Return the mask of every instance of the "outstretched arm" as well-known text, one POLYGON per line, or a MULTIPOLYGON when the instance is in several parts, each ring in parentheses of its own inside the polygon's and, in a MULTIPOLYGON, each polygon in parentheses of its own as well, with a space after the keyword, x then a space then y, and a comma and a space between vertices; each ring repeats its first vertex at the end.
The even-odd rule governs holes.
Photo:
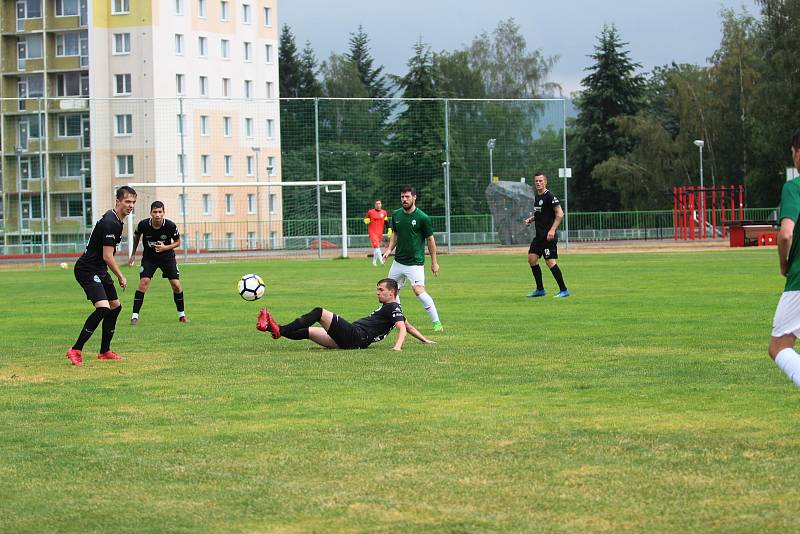
POLYGON ((404 321, 398 321, 395 325, 398 330, 398 336, 393 348, 394 351, 401 351, 406 335, 406 326, 404 321))
POLYGON ((411 323, 406 320, 405 322, 405 328, 407 332, 417 339, 426 344, 433 344, 436 343, 425 336, 414 327, 411 323))

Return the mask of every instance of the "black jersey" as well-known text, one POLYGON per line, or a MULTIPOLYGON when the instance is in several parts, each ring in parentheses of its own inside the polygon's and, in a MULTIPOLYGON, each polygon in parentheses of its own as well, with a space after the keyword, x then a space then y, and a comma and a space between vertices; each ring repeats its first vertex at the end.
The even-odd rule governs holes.
POLYGON ((76 269, 90 270, 100 272, 107 272, 107 265, 103 257, 103 246, 114 246, 114 253, 118 244, 120 243, 123 229, 123 222, 119 218, 114 210, 109 210, 103 216, 94 226, 85 251, 76 263, 76 269))
POLYGON ((160 242, 164 245, 168 245, 180 239, 177 227, 170 219, 165 219, 159 228, 153 228, 151 219, 147 218, 139 222, 135 231, 135 236, 140 236, 143 243, 143 257, 154 260, 175 259, 175 254, 174 249, 158 253, 154 249, 155 245, 160 242))
POLYGON ((386 337, 397 322, 406 321, 399 303, 395 302, 391 302, 383 304, 368 316, 354 322, 353 326, 360 329, 364 332, 369 343, 373 343, 381 340, 386 337))
POLYGON ((546 240, 547 235, 555 220, 555 207, 561 205, 558 199, 550 190, 546 190, 542 195, 535 194, 534 205, 534 218, 536 234, 536 239, 541 240, 546 240))

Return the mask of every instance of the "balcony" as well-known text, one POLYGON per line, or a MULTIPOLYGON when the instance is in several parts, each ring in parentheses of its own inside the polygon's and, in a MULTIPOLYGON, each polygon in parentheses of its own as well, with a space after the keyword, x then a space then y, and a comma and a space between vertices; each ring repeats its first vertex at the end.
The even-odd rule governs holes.
POLYGON ((47 27, 48 31, 58 31, 79 29, 83 27, 80 24, 80 17, 76 15, 74 16, 59 16, 49 15, 47 18, 47 27))

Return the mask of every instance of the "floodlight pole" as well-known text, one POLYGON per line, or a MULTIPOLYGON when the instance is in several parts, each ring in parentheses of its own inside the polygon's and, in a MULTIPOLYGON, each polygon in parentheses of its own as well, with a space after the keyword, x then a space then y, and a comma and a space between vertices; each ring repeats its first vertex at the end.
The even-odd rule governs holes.
POLYGON ((259 156, 260 150, 260 146, 254 146, 250 148, 255 153, 256 180, 257 184, 256 189, 256 201, 257 223, 257 237, 258 249, 263 246, 262 238, 261 217, 260 186, 259 188, 260 179, 259 156))
POLYGON ((696 140, 692 143, 699 148, 700 175, 700 194, 699 198, 700 202, 700 209, 702 214, 705 214, 705 207, 704 184, 703 161, 703 156, 704 140, 696 140))
POLYGON ((496 145, 496 139, 492 138, 487 141, 487 146, 489 153, 489 160, 490 170, 489 183, 491 183, 493 179, 494 174, 493 173, 493 151, 496 145))

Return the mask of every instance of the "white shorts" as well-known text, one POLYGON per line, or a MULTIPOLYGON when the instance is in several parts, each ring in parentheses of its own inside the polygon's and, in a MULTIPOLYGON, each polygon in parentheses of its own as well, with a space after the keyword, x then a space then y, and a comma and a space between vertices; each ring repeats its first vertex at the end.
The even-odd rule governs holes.
POLYGON ((419 265, 409 266, 401 264, 394 260, 387 277, 394 280, 398 283, 398 287, 401 288, 408 282, 413 286, 424 286, 425 282, 425 274, 424 265, 419 265))
POLYGON ((800 291, 789 291, 783 293, 778 303, 773 321, 772 332, 772 337, 781 337, 788 334, 792 334, 796 337, 800 337, 800 291))

